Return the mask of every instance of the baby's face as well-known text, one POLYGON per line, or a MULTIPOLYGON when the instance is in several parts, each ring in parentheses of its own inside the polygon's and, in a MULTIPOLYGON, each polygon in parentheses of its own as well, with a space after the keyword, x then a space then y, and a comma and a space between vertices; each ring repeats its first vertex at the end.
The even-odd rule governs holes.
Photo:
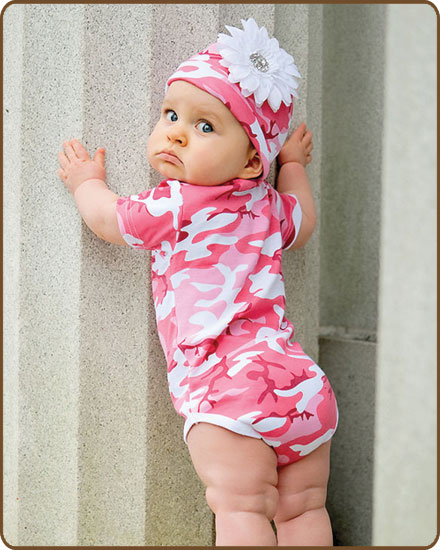
POLYGON ((147 153, 149 162, 164 178, 175 179, 197 185, 216 185, 224 183, 235 178, 249 179, 258 176, 261 170, 261 163, 244 130, 229 110, 220 100, 191 84, 184 81, 175 81, 169 87, 162 106, 161 116, 148 140, 147 153))

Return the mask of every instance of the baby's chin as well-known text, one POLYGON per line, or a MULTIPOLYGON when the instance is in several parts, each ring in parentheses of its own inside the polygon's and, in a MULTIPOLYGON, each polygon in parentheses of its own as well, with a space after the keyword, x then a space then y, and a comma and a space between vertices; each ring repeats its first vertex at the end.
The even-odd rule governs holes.
POLYGON ((185 183, 197 186, 210 187, 217 186, 227 182, 212 182, 204 180, 202 181, 190 177, 186 177, 182 174, 178 175, 174 174, 172 169, 170 170, 163 168, 157 168, 150 163, 150 165, 163 179, 172 180, 176 180, 185 183))
POLYGON ((163 162, 158 163, 154 161, 149 161, 150 166, 164 179, 172 179, 181 180, 176 173, 175 167, 171 164, 167 164, 163 162))
POLYGON ((204 187, 211 187, 221 185, 227 182, 217 181, 210 181, 209 178, 203 179, 184 174, 180 168, 170 163, 163 161, 157 162, 154 156, 152 160, 148 159, 150 166, 164 179, 169 180, 173 179, 188 184, 204 187))

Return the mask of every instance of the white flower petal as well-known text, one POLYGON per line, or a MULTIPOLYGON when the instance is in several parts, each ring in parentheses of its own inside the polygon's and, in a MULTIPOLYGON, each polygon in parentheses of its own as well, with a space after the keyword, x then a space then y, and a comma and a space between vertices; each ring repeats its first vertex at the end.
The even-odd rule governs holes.
POLYGON ((239 82, 248 76, 251 71, 251 67, 247 64, 247 65, 242 64, 238 64, 230 67, 230 73, 231 79, 230 77, 231 82, 239 82))
POLYGON ((244 32, 240 29, 231 26, 225 25, 226 28, 230 33, 233 38, 240 38, 240 35, 244 34, 242 33, 244 32))
POLYGON ((228 48, 224 48, 221 52, 223 59, 231 63, 233 63, 237 62, 238 55, 236 51, 228 48))
POLYGON ((240 82, 240 85, 253 93, 258 87, 259 85, 259 78, 252 72, 240 82))
POLYGON ((292 64, 285 67, 284 70, 287 73, 293 76, 295 76, 301 78, 301 76, 295 64, 292 63, 292 64))
POLYGON ((255 92, 254 94, 255 102, 258 107, 261 107, 268 97, 265 91, 262 87, 263 86, 259 86, 259 87, 255 92))
POLYGON ((281 94, 283 103, 288 106, 291 102, 291 94, 289 88, 284 82, 280 81, 278 83, 278 88, 281 94))
MULTIPOLYGON (((236 40, 231 36, 222 33, 218 35, 218 43, 222 45, 230 47, 234 49, 234 46, 236 46, 236 40)), ((218 48, 221 49, 223 48, 218 48)))
POLYGON ((274 78, 277 83, 280 87, 287 88, 287 90, 291 89, 295 90, 298 86, 297 82, 294 78, 289 75, 283 74, 285 75, 274 75, 274 78))
POLYGON ((269 41, 268 33, 266 28, 264 27, 263 26, 260 30, 260 35, 261 39, 265 42, 269 41))
POLYGON ((253 92, 248 90, 244 88, 242 88, 241 92, 244 97, 248 97, 253 94, 253 92))
POLYGON ((281 104, 282 98, 281 93, 278 88, 279 87, 273 86, 269 94, 268 101, 270 106, 274 112, 277 112, 281 104))
POLYGON ((239 83, 243 96, 247 97, 254 94, 256 104, 260 107, 267 99, 271 108, 276 112, 283 101, 288 107, 292 101, 292 96, 297 97, 296 91, 298 83, 295 77, 302 78, 292 56, 280 47, 278 41, 275 37, 269 38, 266 27, 259 27, 253 17, 246 20, 242 20, 243 30, 234 27, 226 26, 231 36, 222 33, 218 35, 218 51, 222 57, 221 64, 229 69, 229 80, 233 83, 239 83), (263 57, 268 64, 256 62, 259 56, 263 57), (251 54, 260 54, 258 56, 251 59, 251 54))
POLYGON ((249 34, 253 36, 258 32, 259 28, 254 18, 250 18, 247 20, 243 20, 242 18, 241 22, 243 26, 244 32, 249 34))
POLYGON ((255 100, 258 106, 261 107, 261 106, 268 97, 272 86, 271 80, 266 78, 265 79, 261 79, 260 84, 254 95, 255 95, 255 100))
POLYGON ((272 37, 272 38, 268 40, 268 46, 270 50, 270 51, 279 53, 280 49, 278 40, 274 37, 272 37))

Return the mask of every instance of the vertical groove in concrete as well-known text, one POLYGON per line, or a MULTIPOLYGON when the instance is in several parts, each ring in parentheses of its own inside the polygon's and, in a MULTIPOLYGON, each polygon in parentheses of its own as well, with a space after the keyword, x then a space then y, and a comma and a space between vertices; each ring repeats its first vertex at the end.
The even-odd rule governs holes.
MULTIPOLYGON (((82 224, 80 317, 81 321, 80 381, 79 540, 82 545, 145 545, 145 501, 148 497, 145 490, 148 467, 146 460, 146 439, 151 419, 147 418, 147 373, 151 365, 148 349, 149 327, 151 320, 147 305, 150 293, 148 254, 110 244, 99 239, 82 224)), ((151 77, 149 64, 150 44, 150 7, 146 5, 102 5, 92 4, 85 6, 84 50, 84 131, 81 137, 92 156, 100 145, 106 148, 107 183, 112 190, 121 195, 131 194, 146 187, 145 141, 148 125, 147 85, 151 77)))
POLYGON ((82 6, 43 5, 26 5, 24 21, 22 125, 14 130, 21 133, 21 156, 15 160, 21 165, 20 212, 19 346, 18 386, 19 441, 18 484, 18 545, 59 545, 76 544, 77 518, 77 454, 78 354, 79 321, 78 316, 80 253, 79 229, 80 223, 70 198, 57 176, 58 161, 56 155, 63 139, 73 133, 81 133, 82 85, 82 26, 83 10, 82 6))
MULTIPOLYGON (((147 373, 149 426, 147 438, 147 452, 149 469, 147 479, 146 521, 148 526, 145 544, 150 545, 213 545, 212 515, 205 501, 204 488, 193 468, 187 448, 183 440, 183 420, 174 410, 169 393, 166 372, 166 362, 157 335, 156 329, 153 325, 149 337, 149 351, 151 362, 147 373)), ((210 40, 214 41, 218 30, 218 4, 197 5, 152 5, 151 26, 152 40, 151 73, 153 77, 148 84, 148 108, 151 118, 151 125, 155 124, 159 116, 167 79, 182 61, 206 47, 210 40)), ((161 176, 149 169, 149 187, 161 182, 161 176)), ((154 316, 153 307, 150 302, 149 309, 154 316)))
POLYGON ((21 156, 20 141, 22 82, 23 30, 24 6, 11 6, 5 11, 3 22, 4 74, 8 76, 3 81, 4 100, 3 105, 3 230, 3 286, 4 290, 3 301, 3 406, 4 415, 3 432, 4 442, 8 442, 3 451, 3 522, 5 539, 11 545, 18 545, 18 512, 19 508, 18 477, 19 456, 18 452, 19 414, 18 402, 19 332, 18 322, 19 316, 20 242, 20 162, 21 156))
POLYGON ((332 450, 332 469, 328 500, 332 516, 336 544, 345 545, 370 545, 372 524, 374 430, 375 344, 357 341, 352 334, 375 334, 377 322, 380 223, 379 208, 380 203, 381 141, 383 118, 383 52, 386 5, 328 5, 324 8, 322 98, 322 176, 320 245, 320 322, 322 327, 335 327, 335 333, 321 339, 320 361, 334 388, 339 405, 340 423, 334 438, 332 450), (347 335, 341 339, 336 332, 347 335))
MULTIPOLYGON (((302 76, 298 90, 299 98, 294 100, 294 113, 291 128, 292 130, 305 120, 314 135, 315 147, 315 158, 307 170, 315 199, 319 202, 320 186, 320 163, 319 159, 321 124, 320 108, 321 64, 319 34, 315 34, 322 27, 322 8, 304 5, 276 4, 275 9, 275 23, 276 35, 282 47, 293 56, 302 76)), ((319 227, 317 227, 311 238, 304 248, 286 252, 283 257, 283 265, 287 297, 287 316, 295 326, 295 338, 307 353, 317 361, 318 357, 319 289, 319 227)))
POLYGON ((307 76, 306 121, 313 134, 314 149, 312 155, 312 163, 307 167, 315 203, 317 222, 316 227, 308 246, 304 285, 304 291, 306 303, 304 310, 305 321, 304 326, 306 340, 304 344, 308 346, 308 352, 317 362, 319 358, 319 343, 318 339, 320 321, 319 317, 320 301, 319 297, 320 275, 320 235, 321 229, 319 221, 320 217, 322 154, 322 80, 323 62, 322 58, 323 42, 323 5, 308 5, 307 33, 307 76))
POLYGON ((377 323, 380 223, 380 211, 383 111, 384 43, 386 5, 326 5, 324 9, 325 18, 324 33, 322 93, 323 125, 323 146, 321 218, 321 326, 341 326, 375 332, 377 323))
POLYGON ((372 515, 374 459, 375 387, 376 373, 376 347, 374 343, 339 337, 321 337, 320 342, 320 361, 331 383, 337 399, 340 414, 338 427, 332 444, 331 471, 328 492, 327 506, 332 523, 335 546, 357 546, 370 545, 373 521, 372 515))
POLYGON ((373 541, 374 545, 425 546, 433 544, 437 529, 436 492, 437 461, 436 434, 437 423, 436 382, 436 341, 437 337, 436 284, 436 210, 437 196, 436 181, 437 127, 436 123, 437 97, 436 67, 437 61, 437 17, 432 5, 388 5, 386 44, 386 64, 381 219, 383 234, 380 250, 381 260, 378 345, 377 397, 374 493, 374 526, 373 541))

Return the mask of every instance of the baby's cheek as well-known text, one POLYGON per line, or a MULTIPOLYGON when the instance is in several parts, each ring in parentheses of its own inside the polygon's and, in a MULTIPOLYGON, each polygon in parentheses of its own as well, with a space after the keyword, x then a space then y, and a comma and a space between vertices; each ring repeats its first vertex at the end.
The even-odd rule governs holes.
POLYGON ((150 136, 147 141, 146 146, 146 151, 147 159, 151 162, 152 151, 151 136, 150 136))

